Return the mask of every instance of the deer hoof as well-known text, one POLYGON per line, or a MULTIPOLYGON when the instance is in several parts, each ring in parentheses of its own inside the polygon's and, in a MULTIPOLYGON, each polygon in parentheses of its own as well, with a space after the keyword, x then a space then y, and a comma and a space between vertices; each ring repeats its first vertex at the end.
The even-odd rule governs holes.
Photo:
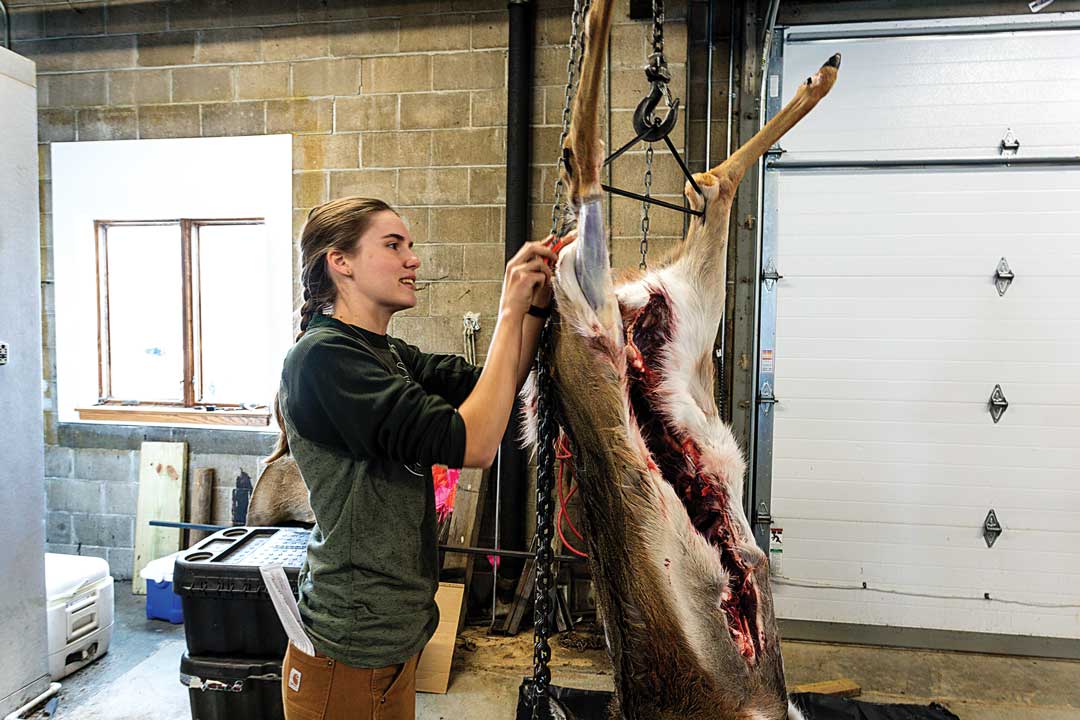
POLYGON ((690 182, 685 183, 684 193, 687 198, 692 209, 698 211, 702 210, 707 202, 709 202, 715 198, 717 193, 718 178, 710 173, 696 173, 692 176, 704 195, 704 198, 696 192, 690 182))

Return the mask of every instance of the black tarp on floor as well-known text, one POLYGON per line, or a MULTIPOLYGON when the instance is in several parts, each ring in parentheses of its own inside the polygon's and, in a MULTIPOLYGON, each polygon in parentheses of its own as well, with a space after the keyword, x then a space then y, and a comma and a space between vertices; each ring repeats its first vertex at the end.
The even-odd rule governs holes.
MULTIPOLYGON (((812 693, 802 693, 791 696, 794 703, 804 714, 807 720, 960 720, 957 716, 936 703, 926 706, 899 704, 877 704, 850 699, 812 693)), ((609 720, 607 709, 612 693, 605 691, 597 691, 551 686, 550 691, 555 718, 563 717, 569 720, 609 720)), ((527 701, 528 688, 531 684, 531 678, 526 678, 520 686, 516 720, 531 720, 531 713, 527 701)))

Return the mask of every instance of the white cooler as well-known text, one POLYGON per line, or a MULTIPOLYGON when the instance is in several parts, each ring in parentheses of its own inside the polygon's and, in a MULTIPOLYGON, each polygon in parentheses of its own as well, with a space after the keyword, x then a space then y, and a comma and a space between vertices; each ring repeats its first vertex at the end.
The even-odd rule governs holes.
POLYGON ((52 680, 57 681, 83 667, 107 652, 112 637, 114 608, 113 595, 113 582, 107 562, 102 558, 45 553, 45 570, 47 598, 48 658, 49 669, 52 680))

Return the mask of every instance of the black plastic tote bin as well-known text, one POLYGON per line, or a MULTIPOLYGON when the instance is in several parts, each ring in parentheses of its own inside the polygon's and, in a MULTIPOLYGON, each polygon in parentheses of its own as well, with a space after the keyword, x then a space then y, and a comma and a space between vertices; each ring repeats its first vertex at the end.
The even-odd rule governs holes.
POLYGON ((188 688, 192 720, 284 720, 281 674, 282 660, 262 659, 191 657, 185 653, 180 662, 180 682, 188 688))

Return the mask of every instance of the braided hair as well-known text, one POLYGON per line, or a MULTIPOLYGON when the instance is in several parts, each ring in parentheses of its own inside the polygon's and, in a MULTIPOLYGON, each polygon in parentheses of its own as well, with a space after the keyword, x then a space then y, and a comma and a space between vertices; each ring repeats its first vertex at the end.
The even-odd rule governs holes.
MULTIPOLYGON (((351 196, 337 199, 316 207, 310 211, 300 238, 302 302, 298 310, 299 330, 296 341, 300 340, 315 315, 332 307, 337 297, 337 288, 328 271, 326 257, 330 249, 350 253, 369 225, 374 214, 385 211, 396 212, 390 205, 379 199, 351 196)), ((274 395, 274 415, 280 429, 278 440, 272 453, 264 462, 270 463, 290 453, 278 396, 274 395)))

